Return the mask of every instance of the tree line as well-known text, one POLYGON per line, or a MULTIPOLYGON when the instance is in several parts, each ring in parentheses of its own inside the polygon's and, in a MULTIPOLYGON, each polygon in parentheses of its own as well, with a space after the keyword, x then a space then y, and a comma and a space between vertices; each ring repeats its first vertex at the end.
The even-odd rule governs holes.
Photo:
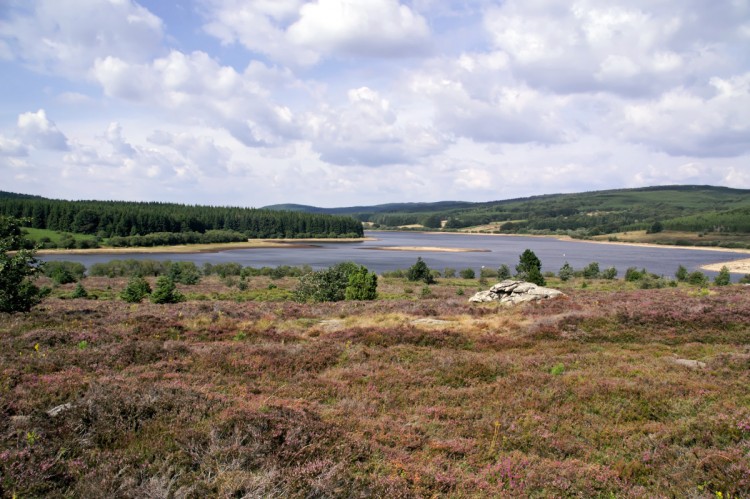
POLYGON ((351 217, 345 216, 282 211, 237 207, 220 207, 151 202, 89 201, 71 201, 7 196, 0 192, 0 215, 17 218, 29 218, 33 228, 97 235, 103 238, 141 236, 154 233, 205 233, 209 231, 229 231, 242 234, 249 238, 298 238, 363 237, 363 230, 360 222, 351 217))

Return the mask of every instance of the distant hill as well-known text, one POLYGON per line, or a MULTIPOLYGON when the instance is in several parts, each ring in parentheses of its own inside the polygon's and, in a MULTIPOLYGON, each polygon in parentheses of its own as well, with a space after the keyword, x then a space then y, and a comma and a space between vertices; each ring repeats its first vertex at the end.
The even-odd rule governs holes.
POLYGON ((591 236, 630 230, 650 229, 657 221, 663 229, 687 231, 717 231, 750 233, 750 190, 728 188, 719 186, 674 185, 626 189, 619 189, 566 194, 550 194, 528 197, 475 203, 455 201, 428 203, 403 203, 335 208, 322 208, 300 205, 274 205, 267 209, 290 209, 315 213, 330 213, 351 215, 364 222, 370 222, 376 227, 388 228, 417 225, 432 229, 456 230, 477 227, 486 231, 506 233, 567 233, 574 236, 591 236))

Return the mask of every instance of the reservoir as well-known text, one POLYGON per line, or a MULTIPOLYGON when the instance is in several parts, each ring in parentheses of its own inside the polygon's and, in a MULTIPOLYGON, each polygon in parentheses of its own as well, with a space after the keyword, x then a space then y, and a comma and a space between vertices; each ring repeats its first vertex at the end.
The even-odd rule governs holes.
MULTIPOLYGON (((353 261, 377 272, 409 268, 420 256, 431 269, 442 271, 447 267, 457 270, 472 268, 478 273, 483 266, 496 269, 502 264, 508 265, 512 272, 525 248, 533 250, 542 262, 542 271, 557 272, 566 261, 575 269, 581 269, 592 262, 598 262, 602 270, 614 266, 621 278, 629 267, 645 268, 650 272, 672 278, 680 264, 690 271, 699 270, 702 265, 748 258, 748 254, 718 250, 698 250, 664 246, 633 246, 558 239, 547 237, 535 237, 442 233, 384 232, 370 231, 365 235, 375 240, 352 243, 335 242, 315 243, 310 247, 236 249, 209 253, 172 253, 60 254, 39 256, 43 261, 64 260, 80 262, 88 267, 95 263, 119 259, 141 259, 183 261, 192 261, 198 265, 234 262, 254 267, 287 265, 291 266, 310 265, 318 270, 345 261, 353 261), (444 248, 452 251, 382 249, 384 248, 444 248)), ((741 277, 734 273, 733 281, 741 277)), ((710 277, 717 273, 706 272, 710 277)))

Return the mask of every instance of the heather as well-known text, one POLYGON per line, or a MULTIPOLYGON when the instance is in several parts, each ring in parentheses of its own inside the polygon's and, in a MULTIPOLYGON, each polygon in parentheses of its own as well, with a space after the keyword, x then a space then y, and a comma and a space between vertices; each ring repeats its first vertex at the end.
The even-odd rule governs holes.
MULTIPOLYGON (((731 497, 750 496, 750 301, 747 286, 733 285, 701 289, 682 282, 675 287, 643 289, 637 281, 548 278, 548 285, 563 290, 568 297, 512 308, 493 304, 469 305, 466 300, 477 288, 477 280, 441 278, 429 287, 398 277, 379 277, 376 300, 305 303, 292 301, 299 278, 227 272, 205 276, 195 285, 175 284, 185 301, 171 304, 129 303, 119 297, 131 280, 127 277, 85 277, 78 283, 59 284, 41 277, 39 285, 54 285, 53 293, 27 314, 0 315, 0 495, 4 497, 569 497, 731 497), (71 298, 80 284, 89 298, 71 298)), ((156 276, 146 276, 149 287, 156 288, 156 276)))

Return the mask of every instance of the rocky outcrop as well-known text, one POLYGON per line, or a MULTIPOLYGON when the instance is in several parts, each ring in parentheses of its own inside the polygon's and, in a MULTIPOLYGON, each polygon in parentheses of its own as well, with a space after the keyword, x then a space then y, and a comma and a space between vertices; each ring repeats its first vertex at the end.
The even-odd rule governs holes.
POLYGON ((499 301, 505 304, 511 305, 563 296, 563 292, 553 289, 539 286, 535 284, 523 281, 511 280, 505 280, 493 286, 487 291, 482 291, 477 293, 469 299, 470 302, 479 303, 486 302, 499 301))

